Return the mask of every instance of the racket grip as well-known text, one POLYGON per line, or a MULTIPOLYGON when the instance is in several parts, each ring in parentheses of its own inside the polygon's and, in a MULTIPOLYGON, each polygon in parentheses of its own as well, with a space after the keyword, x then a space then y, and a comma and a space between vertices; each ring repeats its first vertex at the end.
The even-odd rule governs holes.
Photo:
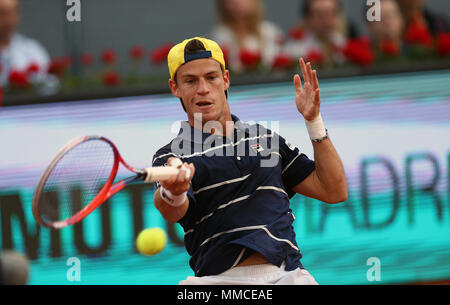
POLYGON ((176 168, 171 166, 168 166, 164 167, 152 167, 144 169, 147 174, 147 175, 144 181, 147 183, 159 181, 162 181, 170 179, 171 177, 178 174, 179 170, 179 169, 176 168))
POLYGON ((169 165, 173 167, 178 167, 182 165, 183 164, 182 161, 178 158, 174 158, 170 160, 170 164, 169 165))
POLYGON ((171 159, 170 164, 170 166, 182 169, 186 171, 185 179, 189 179, 190 175, 190 169, 184 166, 182 161, 178 158, 173 158, 175 159, 171 159))

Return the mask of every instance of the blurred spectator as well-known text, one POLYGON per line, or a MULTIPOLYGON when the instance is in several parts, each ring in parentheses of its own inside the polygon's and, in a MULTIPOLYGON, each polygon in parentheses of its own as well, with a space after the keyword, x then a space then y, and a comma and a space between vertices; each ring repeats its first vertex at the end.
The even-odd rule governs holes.
POLYGON ((301 9, 303 18, 296 27, 290 30, 290 37, 285 47, 285 51, 294 57, 303 57, 307 60, 323 65, 328 66, 343 63, 344 57, 341 52, 345 45, 351 31, 351 36, 357 36, 356 32, 353 27, 349 27, 343 13, 340 1, 336 0, 305 0, 301 9))
POLYGON ((403 13, 407 29, 411 26, 416 26, 417 24, 425 26, 427 28, 431 35, 435 36, 440 33, 449 32, 449 24, 446 18, 437 14, 432 13, 431 11, 426 8, 425 4, 426 0, 397 0, 403 13))
POLYGON ((280 50, 284 39, 282 30, 276 25, 268 21, 264 20, 264 9, 260 0, 217 0, 217 6, 219 18, 219 22, 214 28, 212 32, 212 39, 216 40, 222 47, 225 55, 228 67, 235 72, 240 72, 246 69, 257 68, 261 62, 266 67, 271 67, 280 50))
POLYGON ((29 262, 26 256, 20 253, 13 250, 6 250, 0 253, 0 285, 26 285, 28 282, 30 273, 29 262))
POLYGON ((405 25, 403 17, 399 6, 396 0, 381 0, 381 20, 379 21, 368 22, 368 27, 373 48, 380 54, 391 56, 396 56, 401 54, 404 49, 403 44, 403 36, 405 25))
POLYGON ((1 67, 0 76, 0 85, 6 85, 12 77, 13 81, 20 80, 19 85, 25 85, 30 81, 36 80, 45 76, 49 62, 49 56, 46 50, 35 40, 26 37, 16 32, 19 22, 19 4, 18 0, 0 0, 0 63, 1 67))

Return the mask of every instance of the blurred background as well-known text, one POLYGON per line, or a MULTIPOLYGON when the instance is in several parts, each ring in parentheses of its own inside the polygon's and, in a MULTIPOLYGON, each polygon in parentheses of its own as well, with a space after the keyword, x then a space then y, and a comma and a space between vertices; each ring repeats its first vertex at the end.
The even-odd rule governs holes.
POLYGON ((305 0, 293 1, 224 0, 172 1, 116 0, 76 1, 40 0, 0 0, 0 244, 3 251, 13 250, 26 256, 29 264, 29 274, 20 269, 28 284, 174 284, 192 274, 184 247, 182 227, 167 224, 153 206, 153 186, 136 185, 119 194, 78 225, 57 232, 38 227, 31 215, 31 197, 40 175, 61 145, 82 134, 100 134, 115 142, 126 160, 135 167, 148 167, 155 151, 177 135, 179 122, 186 119, 178 100, 169 94, 166 57, 171 46, 188 37, 203 36, 217 40, 222 47, 231 73, 230 105, 232 110, 241 120, 258 122, 281 133, 288 141, 298 146, 312 159, 313 153, 303 122, 295 108, 292 76, 299 71, 298 58, 303 56, 318 70, 324 120, 346 169, 350 196, 345 203, 331 206, 296 195, 291 201, 298 244, 304 256, 302 262, 320 284, 367 284, 450 283, 450 50, 449 3, 445 0, 382 0, 368 6, 365 0, 305 0), (169 241, 163 252, 151 257, 137 255, 134 244, 137 234, 146 227, 161 227, 168 233, 169 241), (79 259, 81 278, 71 276, 73 258, 79 259))

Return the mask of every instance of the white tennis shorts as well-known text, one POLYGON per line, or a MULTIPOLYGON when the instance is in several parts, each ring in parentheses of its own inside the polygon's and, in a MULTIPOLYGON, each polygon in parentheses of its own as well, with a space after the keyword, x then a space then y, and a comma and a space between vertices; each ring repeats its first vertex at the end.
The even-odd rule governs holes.
POLYGON ((193 276, 189 276, 184 280, 180 281, 178 285, 268 285, 272 284, 279 285, 319 285, 307 270, 298 268, 292 271, 286 271, 284 262, 280 267, 270 264, 234 267, 218 275, 198 277, 193 276))

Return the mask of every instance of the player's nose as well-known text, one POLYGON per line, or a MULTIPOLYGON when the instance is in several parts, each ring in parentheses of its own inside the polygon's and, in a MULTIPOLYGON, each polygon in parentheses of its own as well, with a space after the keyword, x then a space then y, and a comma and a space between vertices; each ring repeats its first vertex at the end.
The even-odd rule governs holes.
POLYGON ((209 93, 209 85, 207 81, 203 78, 200 78, 198 83, 197 92, 199 94, 203 95, 209 93))

